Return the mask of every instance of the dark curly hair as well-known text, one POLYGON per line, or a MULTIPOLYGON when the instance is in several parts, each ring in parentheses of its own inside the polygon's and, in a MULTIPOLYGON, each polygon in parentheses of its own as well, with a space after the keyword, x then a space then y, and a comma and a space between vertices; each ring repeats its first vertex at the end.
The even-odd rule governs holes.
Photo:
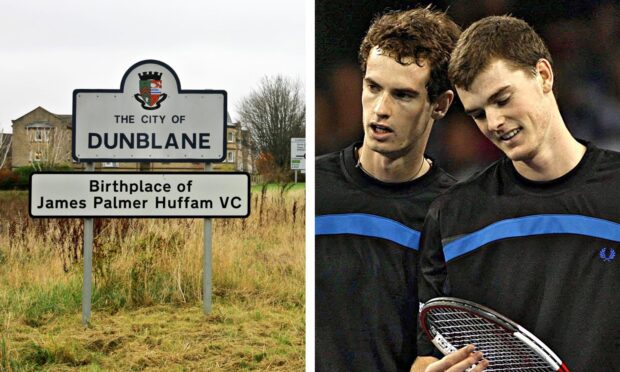
POLYGON ((536 32, 524 20, 505 15, 503 16, 490 16, 477 21, 470 25, 463 33, 452 53, 448 71, 450 80, 454 85, 468 90, 476 77, 495 59, 503 59, 516 68, 521 68, 534 74, 536 71, 535 66, 539 59, 544 58, 552 64, 551 56, 544 42, 536 32))
POLYGON ((462 30, 444 12, 436 11, 429 6, 425 8, 418 8, 402 11, 391 11, 375 17, 360 47, 359 56, 362 72, 366 73, 367 60, 370 50, 375 47, 381 48, 384 53, 402 64, 409 64, 410 57, 420 66, 422 59, 430 64, 431 72, 429 81, 426 87, 430 102, 434 102, 438 96, 451 87, 447 72, 450 55, 462 30))

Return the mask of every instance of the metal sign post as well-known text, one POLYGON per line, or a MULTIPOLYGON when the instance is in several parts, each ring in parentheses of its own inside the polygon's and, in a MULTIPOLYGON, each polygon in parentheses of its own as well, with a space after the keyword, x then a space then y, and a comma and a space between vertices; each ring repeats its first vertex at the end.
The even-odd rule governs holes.
MULTIPOLYGON (((205 315, 210 314, 212 307, 212 220, 209 218, 204 218, 204 236, 203 240, 204 245, 203 260, 203 311, 205 315)), ((206 172, 212 171, 212 165, 209 163, 205 163, 204 168, 206 172)))
MULTIPOLYGON (((91 311, 92 285, 92 265, 93 243, 93 218, 85 218, 83 225, 83 245, 84 249, 83 254, 84 266, 82 296, 82 322, 85 327, 87 327, 90 321, 91 311)), ((90 171, 91 173, 94 169, 94 164, 89 162, 90 163, 86 163, 85 171, 90 171)))

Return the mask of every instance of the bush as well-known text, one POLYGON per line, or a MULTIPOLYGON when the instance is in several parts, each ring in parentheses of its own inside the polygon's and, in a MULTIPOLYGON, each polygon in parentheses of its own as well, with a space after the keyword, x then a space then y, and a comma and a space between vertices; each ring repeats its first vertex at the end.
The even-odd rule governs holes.
POLYGON ((262 175, 266 182, 273 181, 275 169, 275 161, 272 155, 268 153, 260 153, 256 161, 256 166, 258 173, 262 175))
POLYGON ((17 174, 11 170, 9 169, 0 169, 0 189, 3 190, 8 190, 16 188, 19 179, 17 174))
POLYGON ((14 175, 13 181, 8 183, 6 187, 3 187, 2 180, 2 173, 0 173, 0 189, 28 189, 29 187, 30 175, 35 172, 52 171, 71 172, 75 170, 69 165, 55 165, 53 166, 41 166, 40 169, 36 168, 32 166, 25 166, 17 168, 13 171, 8 171, 14 175))
POLYGON ((269 153, 260 153, 256 161, 256 165, 257 171, 262 177, 262 181, 269 183, 269 182, 284 183, 291 181, 293 177, 294 172, 287 168, 282 168, 278 167, 273 156, 269 153))

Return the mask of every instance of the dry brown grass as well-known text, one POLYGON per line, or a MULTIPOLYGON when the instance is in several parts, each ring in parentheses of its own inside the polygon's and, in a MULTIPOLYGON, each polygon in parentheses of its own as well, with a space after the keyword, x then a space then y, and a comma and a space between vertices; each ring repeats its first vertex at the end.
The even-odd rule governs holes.
POLYGON ((303 190, 253 192, 251 217, 244 219, 217 219, 213 221, 213 313, 206 317, 202 314, 202 280, 203 222, 195 219, 99 219, 95 221, 93 315, 90 329, 83 330, 80 320, 82 222, 75 219, 29 219, 24 195, 19 193, 0 193, 0 369, 30 368, 140 370, 146 369, 233 370, 244 369, 303 370, 304 245, 305 205, 303 190))
POLYGON ((38 328, 30 328, 20 323, 13 326, 7 335, 13 340, 9 343, 8 358, 20 358, 22 366, 42 367, 51 370, 73 370, 87 367, 105 370, 241 370, 246 369, 284 371, 303 371, 303 317, 301 313, 279 308, 251 309, 240 304, 220 303, 208 317, 197 306, 178 309, 169 305, 161 305, 120 312, 113 315, 103 312, 93 313, 92 326, 86 330, 81 326, 79 315, 64 315, 38 328))

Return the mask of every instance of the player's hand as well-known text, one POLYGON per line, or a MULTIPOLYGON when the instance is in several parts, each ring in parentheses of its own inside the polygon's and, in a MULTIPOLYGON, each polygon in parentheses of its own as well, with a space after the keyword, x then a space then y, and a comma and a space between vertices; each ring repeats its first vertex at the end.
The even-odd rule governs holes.
POLYGON ((488 366, 488 361, 483 358, 483 353, 478 351, 474 352, 475 348, 474 345, 468 345, 450 354, 437 361, 432 363, 426 367, 425 372, 464 372, 462 371, 479 372, 484 371, 488 366), (477 363, 473 368, 471 366, 477 363))

